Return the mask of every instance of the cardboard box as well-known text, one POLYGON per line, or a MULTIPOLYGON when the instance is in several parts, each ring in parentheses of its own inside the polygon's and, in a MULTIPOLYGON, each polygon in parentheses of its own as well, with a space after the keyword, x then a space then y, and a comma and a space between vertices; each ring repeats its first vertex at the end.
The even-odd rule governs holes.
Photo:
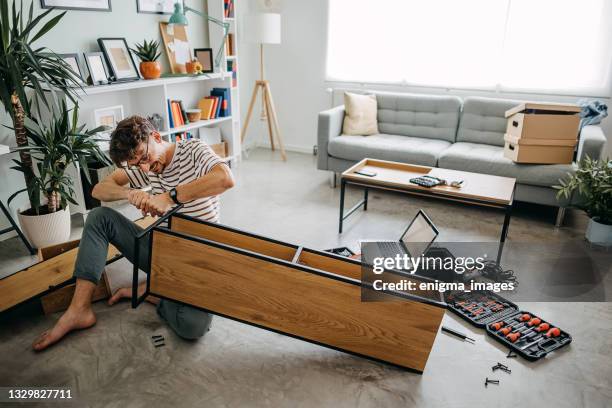
POLYGON ((506 111, 505 116, 508 120, 506 133, 516 138, 531 139, 574 140, 577 139, 580 120, 580 114, 581 108, 575 105, 565 104, 560 104, 524 103, 506 111))
POLYGON ((220 157, 223 158, 227 157, 227 142, 220 142, 222 143, 211 144, 210 146, 213 151, 220 157))
POLYGON ((517 163, 544 164, 568 164, 572 163, 576 140, 560 139, 550 139, 518 138, 505 133, 504 140, 504 156, 512 160, 517 163))

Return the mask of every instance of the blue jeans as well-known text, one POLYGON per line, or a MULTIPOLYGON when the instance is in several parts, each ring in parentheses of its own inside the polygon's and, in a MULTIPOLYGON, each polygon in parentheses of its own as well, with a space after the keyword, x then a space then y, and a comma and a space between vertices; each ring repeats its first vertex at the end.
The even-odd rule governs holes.
MULTIPOLYGON (((94 209, 88 214, 80 243, 75 266, 74 276, 79 279, 85 279, 97 285, 105 266, 109 244, 114 245, 130 262, 134 262, 135 238, 143 229, 118 212, 108 207, 99 207, 94 209)), ((210 328, 212 315, 199 309, 162 299, 157 306, 157 312, 180 337, 187 339, 196 339, 202 337, 210 328)), ((139 251, 140 268, 148 274, 150 270, 148 239, 141 239, 139 251)))

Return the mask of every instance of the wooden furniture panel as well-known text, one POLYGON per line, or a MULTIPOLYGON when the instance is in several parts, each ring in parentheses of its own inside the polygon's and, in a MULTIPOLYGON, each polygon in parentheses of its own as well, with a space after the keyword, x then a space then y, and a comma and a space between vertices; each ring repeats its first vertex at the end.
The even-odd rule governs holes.
POLYGON ((191 219, 184 218, 180 216, 173 216, 171 219, 171 230, 188 234, 243 249, 288 261, 292 260, 297 249, 297 246, 278 242, 261 237, 249 235, 232 230, 191 219))
MULTIPOLYGON (((444 313, 444 308, 407 300, 399 302, 361 302, 359 282, 330 276, 298 265, 243 251, 181 234, 155 229, 153 233, 150 284, 151 294, 175 300, 247 323, 326 346, 422 372, 424 368, 444 313)), ((172 219, 173 228, 177 219, 172 219)))
MULTIPOLYGON (((75 284, 70 284, 41 297, 41 305, 45 315, 51 314, 60 311, 66 310, 70 304, 75 290, 75 284)), ((80 240, 75 240, 43 248, 38 248, 38 256, 40 261, 44 261, 61 254, 67 251, 78 247, 80 240)), ((92 295, 92 303, 109 297, 110 293, 107 289, 105 274, 103 274, 101 279, 98 283, 92 295)))
MULTIPOLYGON (((78 246, 47 260, 40 262, 4 278, 0 279, 0 312, 8 309, 16 305, 41 294, 51 289, 56 286, 60 285, 72 278, 75 260, 78 250, 78 246)), ((144 228, 152 224, 156 220, 151 217, 147 217, 135 222, 140 226, 144 228)), ((114 247, 110 245, 106 260, 109 260, 119 255, 119 251, 114 247)))

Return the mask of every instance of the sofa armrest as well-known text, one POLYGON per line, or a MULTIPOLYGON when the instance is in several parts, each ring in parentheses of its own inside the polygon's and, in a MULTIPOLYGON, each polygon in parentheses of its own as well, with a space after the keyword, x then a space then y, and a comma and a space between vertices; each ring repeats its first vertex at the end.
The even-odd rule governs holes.
POLYGON ((580 134, 580 138, 578 150, 578 160, 584 159, 587 155, 593 159, 599 159, 603 151, 606 142, 606 138, 600 126, 593 125, 583 126, 580 134))
POLYGON ((344 106, 342 105, 319 113, 318 118, 318 126, 317 149, 318 153, 317 164, 317 168, 321 170, 328 170, 328 143, 331 138, 341 135, 345 111, 344 106))

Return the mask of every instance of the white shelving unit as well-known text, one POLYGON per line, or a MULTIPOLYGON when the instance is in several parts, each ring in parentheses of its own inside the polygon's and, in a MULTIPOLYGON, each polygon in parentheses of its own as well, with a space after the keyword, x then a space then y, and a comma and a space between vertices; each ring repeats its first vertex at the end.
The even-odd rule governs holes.
MULTIPOLYGON (((231 111, 232 115, 231 128, 231 133, 233 138, 232 145, 233 143, 232 155, 240 160, 241 156, 240 123, 240 103, 239 86, 240 75, 239 71, 240 67, 238 55, 239 55, 238 42, 239 35, 238 30, 238 23, 235 17, 237 13, 238 0, 230 0, 234 3, 233 17, 225 17, 224 12, 224 0, 208 0, 208 14, 217 19, 230 24, 228 31, 234 35, 233 51, 233 55, 228 55, 224 46, 220 66, 216 68, 215 73, 229 78, 229 83, 231 87, 231 111), (228 60, 237 65, 237 76, 235 86, 232 86, 232 73, 227 71, 228 65, 228 60)), ((209 28, 210 42, 214 54, 223 40, 223 28, 216 24, 209 22, 209 28)))
MULTIPOLYGON (((106 85, 85 87, 83 91, 79 91, 79 109, 80 123, 86 123, 89 128, 95 128, 94 111, 119 105, 123 107, 124 117, 135 115, 149 117, 156 113, 162 117, 164 125, 160 133, 164 139, 170 141, 172 134, 190 130, 197 138, 199 127, 220 127, 221 136, 228 146, 228 161, 233 165, 241 160, 239 96, 237 84, 232 87, 232 73, 227 71, 228 57, 224 50, 220 65, 214 73, 195 76, 179 76, 167 77, 154 80, 144 80, 106 85), (167 100, 181 100, 185 109, 196 107, 200 99, 210 94, 211 89, 216 87, 231 88, 231 116, 194 122, 175 128, 170 128, 167 100)), ((76 166, 67 172, 74 182, 77 205, 71 205, 71 212, 87 214, 79 168, 76 166)), ((209 0, 207 13, 211 16, 231 24, 230 31, 237 37, 235 18, 224 18, 224 0, 209 0)), ((223 39, 223 29, 218 25, 209 23, 210 39, 209 45, 215 53, 223 39)), ((237 46, 235 45, 235 55, 229 59, 237 62, 237 46)))

